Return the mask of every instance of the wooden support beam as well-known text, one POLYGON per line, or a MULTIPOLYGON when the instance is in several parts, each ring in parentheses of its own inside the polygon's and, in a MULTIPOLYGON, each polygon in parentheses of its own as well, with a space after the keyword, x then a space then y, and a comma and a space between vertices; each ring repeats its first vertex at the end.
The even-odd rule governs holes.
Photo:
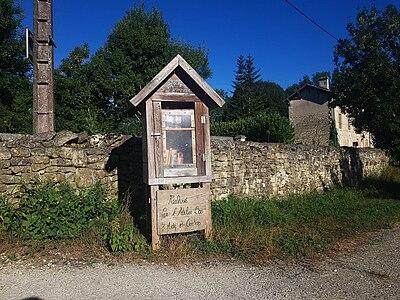
POLYGON ((206 227, 204 231, 205 238, 207 239, 211 239, 212 237, 212 220, 211 201, 211 194, 210 183, 203 183, 203 189, 204 187, 207 191, 208 196, 206 206, 206 217, 205 215, 206 221, 206 227))
POLYGON ((158 250, 160 247, 160 236, 158 233, 158 229, 157 208, 157 192, 159 188, 159 186, 150 186, 150 193, 151 213, 151 230, 152 250, 154 251, 158 250))

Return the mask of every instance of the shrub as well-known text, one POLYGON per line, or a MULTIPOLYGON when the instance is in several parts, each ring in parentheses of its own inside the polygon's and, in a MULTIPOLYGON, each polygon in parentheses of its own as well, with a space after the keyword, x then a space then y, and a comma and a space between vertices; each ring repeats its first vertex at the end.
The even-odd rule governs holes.
POLYGON ((9 226, 11 219, 11 210, 6 200, 2 198, 0 198, 0 231, 6 230, 9 226))
POLYGON ((68 184, 49 183, 28 189, 24 196, 20 201, 16 207, 6 203, 7 211, 9 211, 5 224, 7 229, 22 239, 33 239, 37 240, 46 239, 52 239, 71 238, 79 235, 84 231, 103 221, 109 221, 115 217, 118 211, 118 205, 116 201, 107 199, 104 187, 99 183, 89 188, 81 190, 75 190, 68 184))
POLYGON ((149 252, 149 248, 146 241, 144 237, 134 230, 133 221, 131 217, 127 211, 123 211, 116 219, 111 222, 110 227, 109 233, 107 237, 108 242, 110 249, 114 252, 119 252, 134 251, 140 254, 144 255, 149 252))
POLYGON ((265 112, 251 117, 247 117, 232 121, 222 122, 215 122, 211 124, 211 131, 212 135, 223 136, 229 136, 233 137, 237 135, 245 135, 248 140, 259 142, 289 143, 293 140, 294 130, 288 119, 274 112, 265 112))

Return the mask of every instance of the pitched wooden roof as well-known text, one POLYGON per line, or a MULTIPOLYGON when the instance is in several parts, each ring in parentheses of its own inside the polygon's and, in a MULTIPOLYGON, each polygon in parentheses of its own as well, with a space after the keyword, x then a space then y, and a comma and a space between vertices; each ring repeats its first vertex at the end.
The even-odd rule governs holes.
POLYGON ((142 101, 159 87, 176 69, 180 67, 194 82, 200 89, 220 107, 224 106, 224 101, 191 66, 178 54, 175 58, 170 61, 144 88, 136 95, 129 101, 135 106, 138 106, 142 101))

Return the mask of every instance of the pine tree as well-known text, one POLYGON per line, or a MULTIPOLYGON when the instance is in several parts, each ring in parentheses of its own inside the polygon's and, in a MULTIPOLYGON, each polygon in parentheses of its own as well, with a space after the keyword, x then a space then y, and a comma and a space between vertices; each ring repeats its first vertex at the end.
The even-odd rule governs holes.
POLYGON ((227 119, 236 119, 242 117, 251 115, 253 110, 257 107, 255 107, 254 99, 255 85, 259 80, 260 77, 259 70, 255 68, 254 59, 250 54, 245 59, 243 55, 240 55, 237 60, 237 64, 235 74, 235 80, 233 84, 234 88, 232 99, 229 103, 229 107, 227 115, 227 119))
POLYGON ((256 83, 260 78, 260 73, 259 75, 260 70, 255 68, 254 62, 254 58, 250 55, 248 55, 245 61, 245 76, 244 83, 247 85, 252 85, 256 83))
POLYGON ((243 55, 240 55, 237 60, 235 75, 235 79, 233 83, 234 91, 236 91, 239 87, 245 83, 246 77, 246 61, 243 55))

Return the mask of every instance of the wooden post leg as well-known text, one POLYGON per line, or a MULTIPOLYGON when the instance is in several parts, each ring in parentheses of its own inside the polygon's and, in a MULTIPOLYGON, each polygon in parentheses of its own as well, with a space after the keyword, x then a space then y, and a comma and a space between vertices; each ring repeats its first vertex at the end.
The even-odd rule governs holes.
POLYGON ((212 237, 212 220, 211 201, 211 196, 210 183, 204 183, 203 186, 206 190, 207 195, 208 195, 207 199, 206 210, 206 227, 204 233, 206 239, 211 239, 212 237))
POLYGON ((155 251, 159 249, 160 247, 160 237, 158 234, 158 229, 157 231, 158 226, 157 221, 157 202, 156 204, 157 196, 157 190, 160 188, 157 186, 150 186, 150 191, 151 211, 151 225, 152 227, 151 232, 152 246, 152 250, 155 251))

